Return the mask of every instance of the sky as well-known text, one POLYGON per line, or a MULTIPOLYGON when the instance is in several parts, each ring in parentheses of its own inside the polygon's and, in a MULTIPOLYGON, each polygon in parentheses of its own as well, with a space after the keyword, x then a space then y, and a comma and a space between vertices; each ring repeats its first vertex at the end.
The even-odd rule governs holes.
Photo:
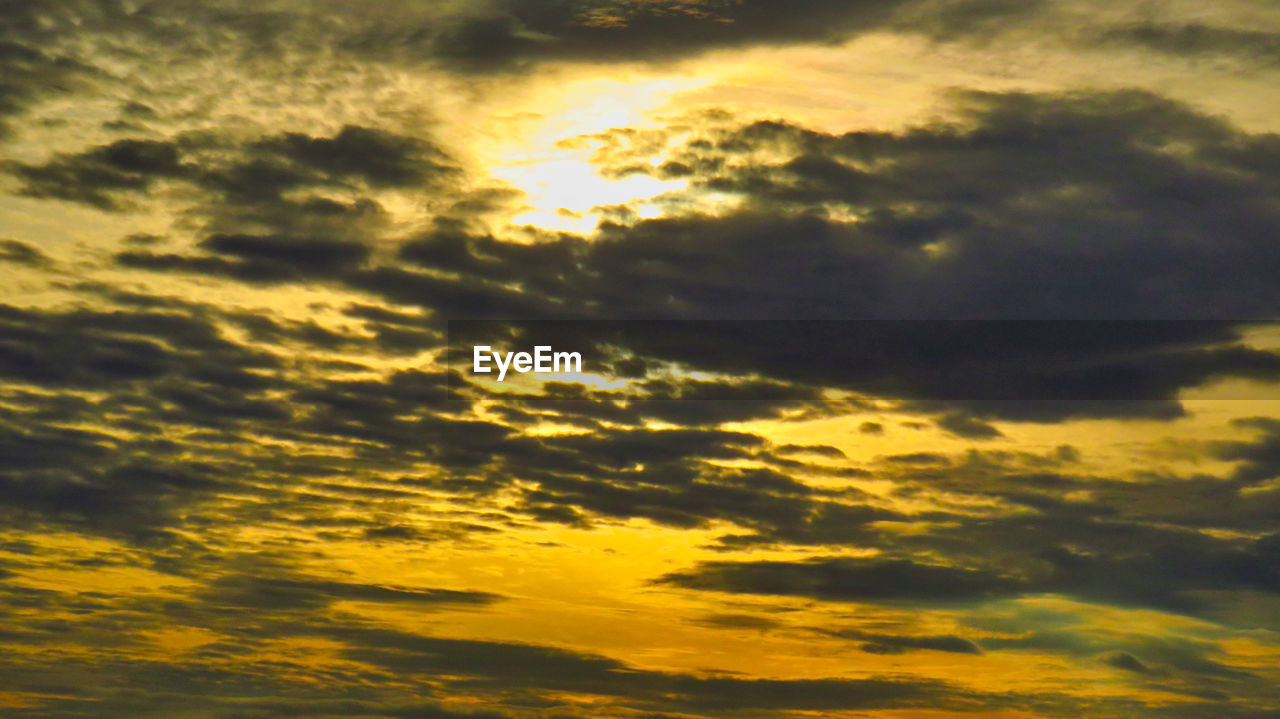
POLYGON ((0 713, 7 717, 473 719, 1028 719, 1085 718, 1262 719, 1280 713, 1280 96, 1280 5, 1268 1, 934 0, 206 0, 0 0, 0 713), (582 372, 481 378, 467 363, 478 343, 510 351, 547 343, 585 355, 582 372))

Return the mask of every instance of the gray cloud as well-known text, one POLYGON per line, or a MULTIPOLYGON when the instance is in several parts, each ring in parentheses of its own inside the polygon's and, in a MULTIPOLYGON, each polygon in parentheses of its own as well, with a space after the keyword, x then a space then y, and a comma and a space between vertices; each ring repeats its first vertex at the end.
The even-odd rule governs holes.
POLYGON ((50 261, 40 250, 28 244, 12 240, 0 240, 0 262, 5 262, 32 267, 40 267, 48 265, 50 261))
POLYGON ((931 602, 971 601, 991 597, 1006 596, 1019 590, 1019 581, 998 574, 983 571, 921 564, 899 560, 849 560, 830 558, 796 562, 719 562, 702 564, 693 571, 668 574, 660 579, 661 583, 696 589, 812 597, 840 601, 886 601, 901 600, 931 602))
POLYGON ((860 646, 861 650, 868 653, 889 655, 921 650, 978 655, 983 653, 981 648, 971 640, 956 635, 936 635, 924 636, 885 634, 850 629, 832 632, 835 636, 865 643, 860 646))

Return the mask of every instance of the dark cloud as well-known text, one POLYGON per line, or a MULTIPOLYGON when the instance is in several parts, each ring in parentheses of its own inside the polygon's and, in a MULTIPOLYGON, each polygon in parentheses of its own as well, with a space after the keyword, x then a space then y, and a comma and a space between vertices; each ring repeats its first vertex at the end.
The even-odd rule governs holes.
MULTIPOLYGON (((153 299, 147 310, 45 312, 9 310, 5 343, 9 375, 36 386, 113 392, 109 403, 23 398, 45 413, 9 418, 11 461, 5 477, 16 507, 111 532, 172 527, 179 509, 214 493, 249 492, 261 500, 253 512, 259 521, 304 521, 352 536, 375 537, 389 524, 379 519, 339 521, 323 518, 333 503, 409 500, 418 489, 466 494, 515 489, 508 510, 540 520, 585 525, 602 518, 643 518, 685 528, 726 520, 751 532, 742 542, 881 546, 896 558, 867 563, 833 560, 789 568, 783 563, 755 567, 726 564, 672 575, 665 581, 690 587, 868 601, 952 602, 1039 593, 1060 593, 1103 602, 1203 614, 1209 606, 1194 593, 1212 590, 1275 592, 1278 585, 1267 569, 1272 543, 1216 540, 1195 532, 1147 529, 1117 516, 1227 529, 1266 526, 1275 503, 1232 497, 1236 487, 1265 480, 1269 422, 1251 421, 1263 434, 1255 441, 1214 445, 1221 457, 1241 461, 1238 478, 1167 485, 1104 482, 1065 474, 1075 455, 992 452, 952 457, 934 452, 889 458, 877 471, 899 483, 900 496, 932 488, 991 498, 1044 515, 971 517, 945 509, 910 517, 870 505, 856 490, 818 490, 800 479, 808 472, 834 477, 843 469, 817 469, 803 460, 816 449, 825 461, 840 460, 839 453, 811 447, 773 447, 755 434, 714 427, 726 418, 761 416, 795 401, 782 391, 778 405, 743 403, 724 387, 663 389, 725 398, 730 408, 668 413, 672 401, 625 402, 568 391, 564 399, 500 401, 502 422, 458 416, 443 375, 417 371, 395 372, 381 380, 283 377, 273 355, 228 341, 196 307, 153 299), (239 429, 254 423, 270 436, 309 447, 346 447, 345 460, 308 453, 253 460, 239 429), (67 426, 104 421, 117 427, 150 434, 169 422, 218 432, 202 448, 197 434, 184 443, 129 440, 67 426), (439 481, 394 482, 358 489, 315 480, 357 468, 385 472, 425 466, 439 473, 439 481), (1181 503, 1200 512, 1171 515, 1154 496, 1193 489, 1214 500, 1181 503), (586 434, 521 436, 519 429, 545 420, 579 422, 586 434), (250 466, 259 479, 294 487, 290 492, 245 487, 240 477, 250 466), (940 524, 900 537, 878 526, 913 521, 940 524), (682 423, 679 429, 644 429, 648 417, 682 423), (769 464, 752 468, 717 466, 745 460, 769 464), (63 357, 59 363, 20 361, 39 356, 63 357), (910 559, 917 552, 934 553, 929 563, 910 559), (1067 500, 1087 488, 1093 500, 1067 500)), ((351 340, 327 330, 223 312, 219 315, 272 344, 304 340, 318 347, 346 347, 351 340)), ((351 306, 348 313, 380 323, 411 327, 427 322, 427 315, 351 306)), ((474 530, 406 525, 387 537, 410 541, 464 535, 474 530)))
POLYGON ((64 54, 52 48, 42 48, 38 39, 27 33, 21 21, 32 9, 19 2, 7 2, 0 11, 6 18, 0 22, 0 140, 5 140, 17 133, 13 120, 20 117, 44 100, 87 86, 102 74, 71 54, 64 54))
POLYGON ((487 605, 499 600, 500 596, 486 592, 409 588, 286 576, 227 575, 214 581, 201 596, 201 600, 216 606, 236 606, 259 611, 288 610, 312 610, 327 606, 336 601, 359 601, 410 604, 421 609, 436 605, 459 607, 487 605))
POLYGON ((196 273, 229 278, 248 283, 278 283, 292 281, 314 281, 304 274, 286 264, 276 263, 259 263, 231 260, 219 257, 194 256, 127 251, 116 255, 115 260, 121 267, 160 272, 173 272, 196 273))
POLYGON ((1143 633, 1141 627, 1135 627, 1134 631, 1118 634, 1095 631, 1077 627, 1075 631, 1056 629, 1040 629, 1017 636, 992 636, 983 639, 984 648, 992 651, 1050 652, 1106 665, 1128 673, 1130 678, 1151 687, 1196 696, 1210 696, 1220 701, 1228 697, 1222 690, 1238 691, 1261 679, 1257 675, 1219 661, 1224 655, 1223 648, 1216 642, 1178 636, 1165 636, 1143 633))
POLYGON ((49 258, 36 248, 18 241, 5 239, 0 241, 0 262, 5 262, 32 267, 39 267, 46 266, 49 262, 49 258))
MULTIPOLYGON (((678 59, 717 49, 778 44, 835 44, 863 33, 894 27, 920 32, 919 25, 895 23, 898 11, 915 3, 898 0, 861 0, 852 3, 835 0, 806 0, 785 9, 765 0, 721 0, 640 2, 622 0, 610 2, 495 2, 446 18, 419 19, 411 16, 365 26, 343 40, 344 50, 377 57, 430 58, 470 73, 525 69, 539 61, 661 61, 678 59)), ((1019 17, 1031 9, 1031 4, 966 0, 931 9, 928 34, 942 38, 964 37, 980 30, 981 23, 1019 17)))
MULTIPOLYGON (((750 458, 753 450, 764 447, 761 438, 750 434, 707 429, 653 430, 630 429, 546 438, 521 444, 511 443, 502 448, 501 455, 515 478, 538 481, 539 489, 524 493, 532 511, 545 513, 548 506, 575 507, 606 517, 643 517, 665 524, 682 527, 702 526, 717 518, 766 527, 801 522, 812 509, 811 490, 790 476, 768 469, 731 470, 715 467, 713 462, 750 458)), ((581 521, 576 513, 562 515, 569 522, 581 521)))
POLYGON ((1199 22, 1174 23, 1138 22, 1119 25, 1099 32, 1099 41, 1103 43, 1136 46, 1172 55, 1193 58, 1208 56, 1234 57, 1265 66, 1280 63, 1280 34, 1267 30, 1252 28, 1230 27, 1199 22))
POLYGON ((219 234, 211 236, 200 243, 200 247, 216 254, 232 257, 246 263, 260 263, 264 266, 277 265, 285 267, 298 267, 304 272, 321 273, 330 272, 350 266, 357 266, 365 261, 370 253, 370 247, 359 243, 321 238, 316 239, 281 236, 223 235, 219 234))
POLYGON ((96 645, 113 651, 77 661, 75 683, 46 672, 57 663, 1 661, 7 677, 57 694, 17 715, 130 717, 139 711, 198 710, 216 717, 312 716, 474 718, 494 719, 531 710, 565 717, 645 711, 716 716, 726 712, 934 707, 1011 707, 1025 705, 1024 697, 976 693, 936 681, 883 677, 795 679, 757 679, 728 675, 649 670, 598 654, 530 644, 439 637, 350 622, 350 617, 277 611, 311 608, 294 601, 311 590, 335 590, 338 598, 423 602, 474 601, 466 592, 389 597, 367 585, 307 580, 277 584, 238 574, 236 581, 213 583, 210 601, 149 604, 146 598, 124 605, 216 631, 219 639, 160 662, 134 651, 141 646, 129 631, 149 627, 137 611, 98 619, 109 604, 69 600, 74 595, 48 591, 41 601, 67 609, 99 609, 74 623, 48 628, 52 635, 73 633, 86 643, 96 630, 96 645), (282 640, 300 648, 320 639, 337 657, 297 649, 284 656, 270 649, 282 640), (462 700, 480 713, 457 714, 433 703, 441 699, 462 700), (247 614, 238 602, 246 598, 257 611, 247 614), (120 640, 113 646, 104 644, 113 629, 120 640))
POLYGON ((1220 458, 1240 463, 1234 475, 1235 479, 1251 484, 1273 479, 1280 475, 1280 419, 1268 417, 1255 417, 1236 420, 1235 425, 1259 429, 1261 436, 1251 441, 1224 442, 1214 445, 1212 452, 1220 458))
POLYGON ((378 129, 348 125, 332 137, 314 137, 299 133, 288 133, 261 141, 255 149, 319 171, 331 178, 357 178, 374 187, 403 187, 424 186, 433 182, 438 174, 456 171, 442 151, 419 138, 401 135, 378 129))
POLYGON ((917 636, 875 633, 858 630, 840 630, 831 633, 842 638, 863 642, 859 648, 867 653, 889 655, 921 650, 978 655, 983 653, 981 648, 971 640, 953 635, 917 636))
MULTIPOLYGON (((356 60, 381 66, 427 65, 470 74, 524 72, 554 62, 663 62, 695 56, 709 51, 767 45, 811 44, 833 45, 869 32, 890 31, 923 35, 938 40, 990 37, 999 27, 1034 15, 1041 3, 1014 3, 1001 0, 950 0, 940 3, 915 0, 805 0, 785 9, 766 0, 510 0, 454 5, 391 4, 372 14, 344 6, 259 6, 228 0, 193 8, 162 1, 140 10, 101 0, 79 3, 15 3, 0 34, 13 44, 7 99, 19 109, 48 90, 40 85, 66 84, 77 77, 78 61, 54 54, 46 55, 20 41, 54 44, 69 37, 89 38, 96 46, 117 50, 130 44, 166 48, 179 57, 193 59, 214 56, 252 72, 274 65, 286 65, 295 56, 356 60)), ((141 101, 123 103, 123 121, 151 120, 141 101)))
POLYGON ((82 153, 59 156, 44 164, 38 165, 12 162, 3 167, 23 183, 21 193, 30 197, 63 199, 82 203, 106 210, 122 211, 130 207, 124 196, 145 193, 159 180, 177 178, 185 173, 178 147, 171 142, 144 140, 121 140, 82 153))
MULTIPOLYGON (((1153 607, 1175 612, 1203 613, 1210 605, 1197 595, 1207 591, 1257 591, 1280 594, 1280 576, 1274 571, 1275 538, 1269 537, 1241 544, 1185 532, 1145 532, 1135 526, 1128 536, 1143 536, 1138 550, 1124 551, 1106 545, 1114 554, 1089 554, 1063 546, 1071 535, 1040 522, 1035 530, 1017 534, 1025 546, 1009 552, 989 545, 977 550, 988 560, 1004 554, 1006 570, 934 565, 903 559, 859 559, 821 558, 798 562, 767 561, 703 562, 691 570, 666 574, 657 583, 693 589, 738 593, 808 597, 830 601, 943 603, 971 602, 1033 594, 1056 593, 1109 604, 1153 607), (1035 551, 1031 531, 1038 531, 1051 546, 1035 551), (1023 565, 1014 573, 1008 573, 1010 563, 1023 565)), ((966 544, 1004 539, 987 535, 981 525, 963 529, 966 544)), ((929 541, 934 551, 947 545, 945 537, 929 541)))
POLYGON ((366 215, 381 209, 366 199, 350 205, 328 198, 285 199, 284 193, 309 189, 377 189, 410 187, 425 190, 457 175, 458 169, 447 155, 430 141, 374 128, 348 125, 329 137, 290 132, 246 141, 193 132, 164 140, 126 138, 77 152, 58 153, 44 163, 7 161, 0 167, 21 182, 21 195, 68 200, 111 211, 125 211, 163 181, 179 181, 213 194, 200 212, 225 221, 232 216, 260 222, 297 222, 299 215, 330 221, 344 214, 366 215))
POLYGON ((124 448, 116 437, 99 432, 26 424, 25 428, 14 423, 20 418, 7 411, 0 421, 0 453, 5 461, 0 476, 5 514, 12 522, 33 518, 56 521, 115 536, 144 540, 150 531, 172 521, 172 512, 193 499, 219 489, 228 489, 228 480, 222 472, 182 462, 172 455, 174 448, 162 441, 138 442, 124 448))
POLYGON ((885 456, 884 461, 891 463, 907 465, 945 465, 950 464, 950 459, 945 455, 937 453, 927 452, 913 452, 909 453, 899 454, 885 456))
POLYGON ((844 452, 837 448, 829 445, 803 445, 789 444, 779 447, 777 451, 781 453, 808 454, 833 458, 843 458, 846 456, 844 452))
POLYGON ((938 427, 954 435, 972 439, 992 439, 1002 436, 1001 432, 993 426, 967 415, 956 413, 950 413, 935 421, 938 427))
POLYGON ((972 437, 995 437, 987 419, 1052 422, 1081 417, 1175 419, 1185 414, 1175 398, 1180 390, 1230 375, 1269 381, 1280 376, 1280 357, 1242 344, 1242 327, 1225 322, 1153 321, 1051 322, 999 321, 824 321, 700 320, 659 322, 453 322, 451 336, 455 368, 469 373, 471 345, 498 342, 515 346, 570 346, 583 352, 588 365, 622 349, 630 355, 738 377, 764 376, 769 379, 718 383, 687 382, 676 387, 661 379, 639 385, 657 397, 772 400, 790 395, 798 399, 819 397, 816 387, 839 387, 870 396, 909 400, 906 409, 943 415, 944 428, 972 437))
POLYGON ((985 699, 937 683, 874 678, 854 679, 767 680, 730 677, 699 677, 640 670, 607 658, 544 647, 525 645, 435 638, 383 630, 337 629, 320 632, 353 645, 346 653, 352 658, 402 674, 462 677, 468 687, 500 689, 510 693, 525 688, 627 698, 640 706, 661 710, 702 712, 754 709, 829 710, 924 706, 959 706, 972 701, 1002 704, 998 698, 985 699))
POLYGON ((1105 664, 1122 670, 1144 674, 1149 674, 1152 670, 1140 660, 1128 652, 1114 652, 1103 657, 1102 660, 1105 664))
POLYGON ((971 601, 1010 594, 1017 591, 1020 582, 995 573, 950 567, 921 564, 900 560, 865 560, 826 558, 797 562, 716 562, 700 564, 694 571, 670 573, 659 579, 659 583, 697 589, 730 592, 801 596, 838 601, 890 601, 899 600, 929 602, 971 601))
MULTIPOLYGON (((737 194, 773 212, 809 210, 820 214, 766 226, 756 216, 757 230, 736 229, 732 221, 707 222, 696 250, 674 239, 699 227, 698 220, 650 222, 606 230, 613 254, 644 245, 649 263, 660 263, 665 244, 687 253, 689 276, 722 270, 755 279, 741 284, 758 294, 739 298, 754 314, 915 316, 945 313, 964 317, 1268 317, 1277 304, 1257 270, 1276 261, 1258 238, 1277 222, 1277 209, 1269 197, 1277 178, 1269 163, 1268 137, 1247 135, 1218 120, 1156 96, 1127 92, 1064 95, 969 95, 967 115, 961 122, 893 134, 868 132, 827 135, 782 122, 760 122, 699 137, 671 156, 698 170, 693 183, 706 189, 737 194), (804 294, 777 295, 770 283, 782 275, 805 293, 822 292, 827 300, 806 302, 804 294), (850 226, 820 219, 830 205, 845 207, 863 220, 850 226), (725 264, 701 266, 696 258, 706 251, 726 257, 725 264), (791 159, 764 163, 752 153, 765 150, 791 159), (1169 152, 1175 143, 1195 149, 1189 156, 1169 152), (785 257, 772 256, 785 248, 805 248, 785 257), (788 267, 787 273, 770 274, 765 268, 788 267), (775 303, 782 298, 795 304, 788 309, 775 303), (788 237, 784 245, 770 242, 771 237, 788 237), (1102 235, 1107 243, 1086 241, 1102 235)), ((665 296, 692 301, 718 284, 710 280, 681 289, 681 273, 635 280, 662 283, 665 296)), ((613 153, 600 159, 625 167, 626 159, 613 153)), ((705 299, 691 307, 713 308, 705 299)))
MULTIPOLYGON (((1265 137, 1245 134, 1221 121, 1151 95, 1128 92, 1063 95, 970 94, 962 120, 898 133, 822 134, 777 121, 710 130, 672 154, 694 169, 694 188, 734 193, 748 201, 745 210, 714 217, 691 215, 603 226, 595 242, 556 238, 530 249, 485 237, 431 236, 405 247, 406 259, 464 274, 469 290, 493 279, 521 282, 526 300, 502 298, 495 285, 488 298, 447 309, 478 316, 499 311, 541 317, 549 310, 627 317, 914 317, 920 316, 1061 318, 1098 317, 1269 317, 1278 305, 1261 270, 1280 261, 1260 241, 1280 219, 1270 191, 1277 181, 1265 137), (824 216, 832 203, 862 216, 858 223, 835 222, 824 216), (765 164, 756 151, 793 158, 765 164)), ((967 348, 998 352, 1002 339, 1029 350, 1025 326, 1007 325, 972 346, 953 334, 938 333, 911 351, 949 358, 937 364, 936 391, 977 400, 945 421, 990 435, 979 423, 992 418, 1044 419, 1090 416, 1180 417, 1183 411, 1172 399, 1178 389, 1233 374, 1262 379, 1275 377, 1274 356, 1231 344, 1197 347, 1191 336, 1208 327, 1113 325, 1115 332, 1064 338, 1059 357, 1027 356, 1038 372, 1058 360, 1066 363, 1055 379, 1030 387, 991 355, 971 357, 983 370, 965 378, 951 374, 967 348), (1068 403, 990 402, 996 399, 1044 399, 1051 384, 1068 403), (1086 402, 1122 390, 1129 399, 1150 398, 1150 403, 1086 402), (1159 362, 1148 350, 1182 344, 1159 362)), ((808 383, 829 381, 821 352, 800 356, 801 342, 755 334, 691 337, 663 329, 637 350, 716 369, 779 375, 789 366, 808 383)), ((883 348, 888 332, 858 339, 821 336, 846 374, 866 371, 854 358, 881 356, 898 370, 907 359, 883 348)), ((395 299, 431 305, 440 292, 425 282, 416 298, 405 275, 395 299)), ((616 151, 601 162, 627 166, 616 151)), ((912 383, 909 373, 892 376, 899 385, 912 383)))
MULTIPOLYGON (((257 494, 259 520, 326 512, 319 499, 274 488, 358 470, 363 464, 401 470, 434 454, 458 462, 487 446, 490 453, 509 430, 498 425, 449 421, 431 414, 445 401, 444 378, 411 371, 380 382, 324 382, 281 361, 277 348, 300 342, 315 348, 369 351, 379 339, 346 335, 305 323, 282 324, 270 319, 179 300, 117 293, 135 306, 113 310, 0 308, 0 371, 7 379, 0 421, 0 447, 5 457, 0 475, 9 520, 61 522, 113 536, 138 537, 184 523, 183 511, 220 493, 223 498, 257 494), (266 458, 256 450, 258 439, 270 436, 297 444, 299 452, 266 458), (259 344, 240 344, 223 328, 236 324, 256 332, 259 344), (341 461, 332 455, 332 447, 347 441, 361 450, 341 461), (427 432, 443 438, 435 453, 418 448, 427 432)), ((384 501, 372 495, 345 500, 353 503, 384 501)))
POLYGON ((1242 545, 1209 539, 1201 535, 1151 537, 1139 552, 1127 552, 1105 557, 1086 555, 1062 548, 1046 552, 1044 558, 1052 569, 1048 588, 1113 603, 1152 606, 1178 611, 1195 611, 1204 608, 1204 602, 1194 596, 1196 592, 1220 590, 1255 590, 1273 594, 1280 593, 1280 575, 1275 568, 1280 542, 1269 536, 1242 545))
MULTIPOLYGON (((805 318, 1004 317, 1242 318, 1271 316, 1277 303, 1263 269, 1280 262, 1260 239, 1280 224, 1266 140, 1151 94, 1125 92, 1060 95, 968 94, 959 120, 893 133, 824 134, 781 122, 713 125, 670 153, 692 168, 693 189, 737 194, 747 202, 736 212, 714 216, 688 214, 627 224, 604 223, 594 239, 549 235, 524 244, 469 233, 447 224, 400 245, 400 257, 423 270, 368 262, 368 213, 334 204, 343 225, 316 224, 323 208, 273 200, 276 216, 217 201, 202 211, 219 223, 266 225, 276 232, 219 232, 202 241, 207 255, 129 251, 116 257, 125 267, 209 274, 261 283, 328 281, 451 317, 805 318), (863 218, 854 224, 830 219, 829 207, 840 206, 863 218)), ((623 362, 673 361, 705 369, 909 399, 947 398, 943 405, 918 405, 964 436, 994 436, 990 420, 1055 421, 1079 417, 1179 418, 1178 391, 1227 376, 1269 380, 1280 375, 1274 354, 1240 345, 1237 329, 1226 323, 1064 324, 1046 328, 1012 321, 985 325, 863 325, 851 334, 846 327, 800 322, 767 335, 754 323, 679 327, 630 324, 609 337, 632 352, 623 362)), ((368 129, 348 128, 328 139, 281 135, 246 150, 285 168, 275 187, 345 182, 366 185, 440 175, 431 151, 368 129)), ((600 157, 607 168, 627 165, 625 143, 600 157)), ((228 170, 199 170, 204 186, 228 170)), ((253 193, 278 199, 280 189, 253 193)))
POLYGON ((3 331, 0 347, 0 372, 14 380, 56 387, 83 387, 104 388, 117 384, 179 376, 191 382, 244 390, 266 387, 270 382, 264 374, 280 366, 278 360, 268 353, 243 347, 223 338, 217 328, 205 318, 169 312, 142 312, 78 310, 45 312, 6 306, 0 308, 0 327, 3 331))

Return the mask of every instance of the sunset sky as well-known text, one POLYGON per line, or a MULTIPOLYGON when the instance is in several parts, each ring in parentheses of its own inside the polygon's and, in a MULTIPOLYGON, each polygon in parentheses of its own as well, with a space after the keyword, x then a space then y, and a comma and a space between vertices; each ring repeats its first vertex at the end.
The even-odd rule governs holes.
POLYGON ((1272 718, 1280 716, 1280 155, 1280 5, 1270 0, 207 0, 0 0, 0 717, 111 719, 645 719, 1272 718), (521 350, 543 338, 586 357, 582 373, 491 378, 469 372, 472 342, 521 350))

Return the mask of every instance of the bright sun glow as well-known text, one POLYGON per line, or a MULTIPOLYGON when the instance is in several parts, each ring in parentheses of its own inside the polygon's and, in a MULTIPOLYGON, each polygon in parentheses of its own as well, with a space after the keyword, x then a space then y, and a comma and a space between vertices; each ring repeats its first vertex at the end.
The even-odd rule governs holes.
POLYGON ((599 223, 598 207, 627 204, 642 218, 658 215, 658 207, 649 201, 665 193, 685 188, 686 180, 663 180, 638 174, 615 180, 602 177, 591 162, 592 147, 566 147, 561 141, 625 127, 632 128, 653 126, 652 115, 666 106, 674 95, 701 87, 707 80, 668 77, 645 81, 593 79, 567 83, 548 90, 534 104, 538 111, 509 119, 504 139, 491 149, 488 171, 495 177, 526 193, 524 209, 511 219, 515 224, 532 224, 549 230, 588 233, 599 223))
POLYGON ((589 161, 589 151, 557 149, 521 163, 503 167, 496 175, 527 193, 527 204, 531 207, 512 218, 513 223, 582 234, 590 232, 599 222, 598 208, 613 205, 632 205, 641 217, 656 215, 657 207, 647 201, 669 191, 682 189, 688 184, 686 180, 666 181, 644 175, 634 175, 618 180, 603 178, 589 161))

